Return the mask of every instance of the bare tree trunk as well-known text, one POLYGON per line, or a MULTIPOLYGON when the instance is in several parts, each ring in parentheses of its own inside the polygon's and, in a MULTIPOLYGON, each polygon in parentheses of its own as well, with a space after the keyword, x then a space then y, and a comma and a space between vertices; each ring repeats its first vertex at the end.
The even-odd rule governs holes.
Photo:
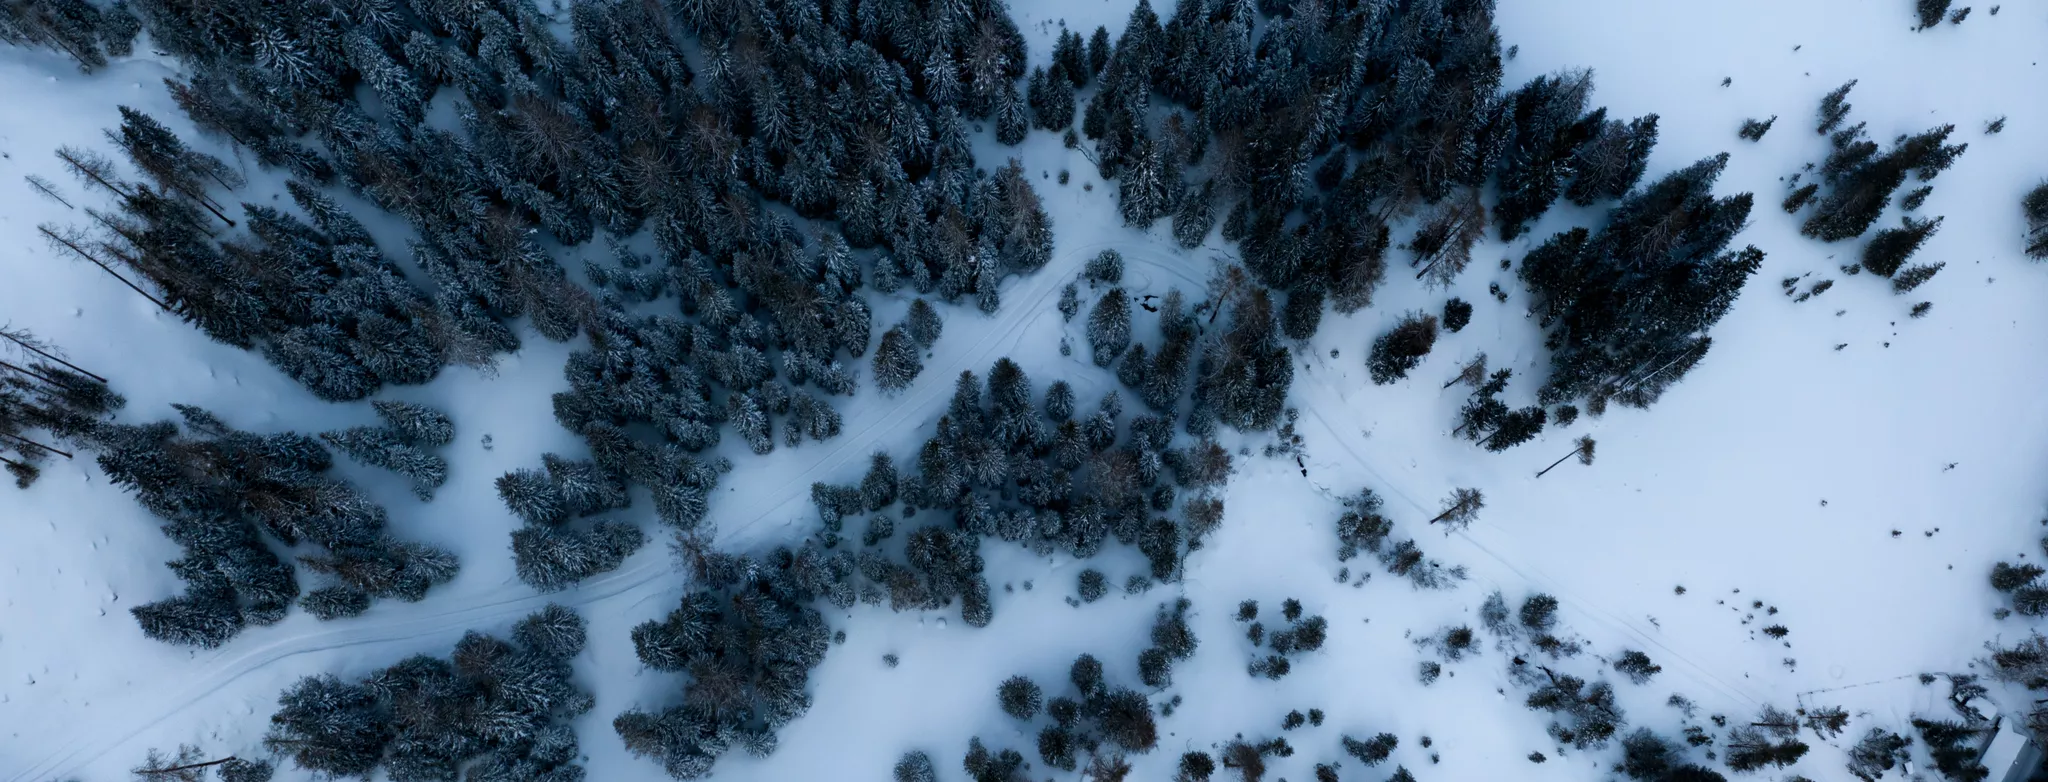
POLYGON ((0 437, 4 437, 22 444, 34 447, 50 453, 61 455, 68 459, 75 458, 73 454, 17 435, 0 433, 0 437))
POLYGON ((1541 478, 1545 474, 1566 461, 1579 454, 1582 450, 1575 448, 1574 450, 1536 474, 1536 478, 1541 478))
POLYGON ((63 365, 68 368, 97 380, 103 383, 108 382, 106 378, 86 370, 40 349, 23 339, 0 329, 0 338, 5 338, 45 358, 63 365))
POLYGON ((165 775, 178 772, 215 766, 237 759, 235 755, 217 759, 217 760, 158 769, 137 769, 134 773, 139 776, 154 775, 165 775))
POLYGON ((137 293, 158 306, 166 312, 174 311, 168 305, 127 279, 103 262, 85 251, 70 240, 59 235, 45 226, 39 226, 39 230, 47 237, 96 265, 137 293))
POLYGON ((57 381, 39 372, 4 361, 0 359, 0 368, 10 369, 20 373, 37 379, 52 386, 58 386, 57 381))

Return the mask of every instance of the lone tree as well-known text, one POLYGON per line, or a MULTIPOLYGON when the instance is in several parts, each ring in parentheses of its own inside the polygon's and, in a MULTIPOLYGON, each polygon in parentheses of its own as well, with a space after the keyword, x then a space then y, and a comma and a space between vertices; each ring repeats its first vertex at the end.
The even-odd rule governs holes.
POLYGON ((1593 463, 1596 442, 1588 435, 1583 435, 1577 439, 1574 450, 1539 472, 1535 477, 1540 478, 1545 474, 1575 456, 1585 465, 1589 465, 1593 463))
POLYGON ((1411 312, 1406 315, 1389 331, 1378 337, 1372 345, 1367 362, 1372 380, 1377 385, 1385 385, 1403 378, 1432 350, 1438 335, 1438 320, 1434 315, 1411 312))
POLYGON ((1459 530, 1467 528, 1484 506, 1483 496, 1480 491, 1470 488, 1456 488, 1444 501, 1444 511, 1429 521, 1432 525, 1442 521, 1449 530, 1459 530))

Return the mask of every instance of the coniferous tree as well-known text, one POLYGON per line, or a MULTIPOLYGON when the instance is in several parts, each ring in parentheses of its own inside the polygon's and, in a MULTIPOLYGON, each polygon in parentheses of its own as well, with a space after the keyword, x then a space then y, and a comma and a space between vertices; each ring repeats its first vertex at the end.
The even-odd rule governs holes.
POLYGON ((1595 749, 1603 747, 1625 724, 1623 712, 1615 702, 1612 687, 1605 682, 1596 682, 1589 686, 1582 680, 1569 675, 1559 675, 1543 669, 1548 681, 1528 697, 1527 704, 1530 708, 1551 713, 1557 718, 1549 728, 1550 735, 1561 744, 1567 744, 1580 749, 1595 749))
MULTIPOLYGON (((1862 266, 1871 272, 1891 278, 1919 248, 1938 230, 1943 218, 1937 217, 1932 220, 1916 220, 1906 216, 1899 227, 1880 230, 1865 248, 1862 258, 1862 266)), ((1894 279, 1894 287, 1907 283, 1894 279)), ((1903 289, 1908 290, 1917 285, 1917 280, 1903 289)), ((1931 271, 1925 275, 1932 277, 1931 271)))
POLYGON ((1445 302, 1442 320, 1444 329, 1454 333, 1461 331, 1471 320, 1473 309, 1471 304, 1455 296, 1445 302))
POLYGON ((1597 200, 1622 198, 1640 181, 1646 170, 1648 157, 1656 142, 1658 115, 1649 114, 1626 123, 1616 120, 1605 120, 1595 136, 1576 151, 1572 160, 1573 179, 1566 191, 1566 198, 1576 205, 1589 206, 1597 200))
POLYGON ((1214 204, 1215 190, 1213 181, 1207 181, 1191 189, 1182 198, 1173 216, 1172 229, 1176 242, 1184 248, 1192 249, 1201 245, 1215 224, 1214 204))
POLYGON ((1836 131, 1847 116, 1852 107, 1846 100, 1848 94, 1858 81, 1852 79, 1824 96, 1820 104, 1817 130, 1820 135, 1827 135, 1836 131))
POLYGON ((1738 133, 1739 137, 1753 142, 1761 140, 1774 124, 1778 116, 1774 115, 1768 119, 1760 121, 1752 118, 1745 119, 1738 133))
POLYGON ((891 327, 883 336, 874 358, 874 374, 877 384, 886 391, 899 390, 908 386, 922 370, 923 366, 918 349, 901 327, 891 327))
POLYGON ((1036 716, 1042 704, 1043 698, 1040 688, 1027 677, 1013 676, 1004 681, 998 688, 998 695, 1003 711, 1014 719, 1027 722, 1036 716))
POLYGON ((2030 190, 2022 200, 2022 208, 2029 227, 2026 249, 2027 256, 2037 259, 2048 258, 2048 181, 2030 190))
POLYGON ((1404 316, 1392 329, 1375 339, 1366 363, 1375 384, 1384 385, 1405 377, 1433 348, 1438 332, 1438 321, 1434 315, 1412 312, 1404 316))
POLYGON ((1407 246, 1414 256, 1410 266, 1419 267, 1415 278, 1424 279, 1433 287, 1448 287, 1470 262, 1472 247, 1484 235, 1485 217, 1476 190, 1467 189, 1462 196, 1455 196, 1445 202, 1423 222, 1407 246))
POLYGON ((1951 4, 1951 0, 1916 0, 1916 10, 1920 24, 1918 28, 1923 30, 1935 27, 1944 19, 1951 4))
POLYGON ((904 326, 908 334, 919 348, 930 349, 942 335, 943 323, 935 307, 922 298, 916 298, 910 305, 904 326))
POLYGON ((1595 235, 1579 228, 1557 234, 1524 258, 1518 273, 1536 295, 1539 324, 1550 331, 1552 374, 1538 395, 1539 402, 1553 404, 1586 395, 1613 399, 1632 406, 1646 406, 1701 359, 1711 342, 1704 332, 1729 309, 1747 277, 1760 267, 1763 254, 1753 248, 1722 254, 1747 217, 1752 199, 1746 194, 1717 199, 1710 190, 1727 160, 1722 154, 1673 173, 1644 188, 1614 209, 1608 225, 1595 235))
POLYGON ((1847 766, 1851 773, 1866 782, 1875 782, 1910 757, 1906 750, 1912 740, 1882 728, 1873 727, 1865 735, 1848 753, 1849 759, 1847 766))
POLYGON ((1088 323, 1088 336, 1095 365, 1102 367, 1108 367, 1117 360, 1128 347, 1131 341, 1131 315, 1129 298, 1121 287, 1113 287, 1104 294, 1091 311, 1088 323))
POLYGON ((1881 152, 1876 143, 1863 138, 1864 126, 1860 124, 1835 132, 1831 138, 1833 149, 1820 171, 1830 191, 1819 200, 1816 212, 1801 225, 1802 234, 1825 241, 1839 241, 1861 235, 1874 223, 1910 173, 1924 181, 1930 180, 1949 165, 1967 149, 1968 144, 1945 144, 1954 127, 1947 125, 1899 137, 1890 148, 1881 152))

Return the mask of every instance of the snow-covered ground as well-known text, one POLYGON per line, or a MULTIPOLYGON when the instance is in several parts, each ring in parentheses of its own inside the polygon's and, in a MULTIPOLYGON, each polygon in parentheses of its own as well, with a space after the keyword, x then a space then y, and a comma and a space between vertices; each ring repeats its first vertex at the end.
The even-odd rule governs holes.
MULTIPOLYGON (((1723 150, 1734 154, 1718 190, 1758 194, 1752 225, 1738 238, 1770 254, 1698 368, 1649 412, 1617 410, 1496 455, 1447 436, 1462 392, 1437 387, 1479 350, 1518 373, 1510 397, 1529 395, 1544 363, 1520 285, 1496 264, 1595 211, 1554 209, 1523 242, 1483 244, 1455 291, 1479 311, 1400 385, 1371 386, 1362 366, 1368 341, 1407 309, 1437 310, 1448 293, 1423 290, 1395 265, 1371 310, 1327 318, 1295 375, 1306 466, 1257 455, 1264 438, 1243 438, 1224 525, 1172 588, 1070 608, 1078 563, 985 542, 997 613, 989 628, 866 607, 827 616, 849 635, 812 677, 815 704, 765 760, 732 754, 717 767, 724 779, 880 779, 903 750, 926 749, 950 780, 970 735, 1033 755, 1031 737, 995 708, 994 685, 1021 672, 1060 692, 1074 655, 1096 653, 1114 682, 1136 686, 1135 659, 1160 601, 1190 597, 1202 648, 1157 698, 1184 697, 1133 778, 1166 779, 1178 754, 1229 739, 1274 737, 1288 709, 1323 708, 1329 722, 1286 734, 1298 751, 1272 772, 1294 780, 1340 755, 1337 734, 1396 733, 1395 759, 1423 779, 1598 779, 1616 751, 1559 756, 1492 649, 1424 688, 1415 666, 1434 655, 1414 640, 1475 617, 1486 593, 1551 592, 1589 651, 1566 667, 1590 678, 1603 656, 1640 648, 1666 669, 1648 685, 1618 684, 1631 723, 1676 732, 1672 692, 1740 720, 1763 704, 1848 706, 1852 735, 1945 707, 1912 673, 1966 671, 1986 640, 2023 635, 2021 620, 1993 621, 1987 566, 2031 551, 2041 530, 2048 377, 2048 272, 2021 257, 2018 196, 2048 171, 2040 150, 2048 98, 2037 86, 2048 8, 2025 2, 1917 34, 1905 0, 1677 3, 1505 0, 1499 11, 1511 85, 1556 68, 1593 67, 1597 101, 1617 116, 1662 115, 1651 177, 1723 150), (1810 242, 1777 207, 1788 176, 1825 152, 1810 120, 1819 95, 1854 77, 1854 115, 1878 140, 1952 121, 1971 149, 1938 180, 1923 213, 1948 218, 1919 258, 1949 263, 1941 276, 1904 298, 1866 274, 1800 305, 1779 294, 1781 277, 1838 278, 1861 244, 1810 242), (1361 559, 1362 587, 1336 582, 1335 499, 1368 485, 1385 497, 1399 535, 1472 575, 1457 591, 1419 592, 1361 559), (1246 676, 1251 648, 1230 614, 1247 597, 1273 609, 1288 596, 1331 621, 1330 641, 1278 683, 1246 676), (1447 538, 1423 523, 1453 486, 1484 490, 1488 506, 1469 532, 1447 538), (1583 433, 1598 439, 1598 461, 1532 478, 1583 433), (1735 138, 1742 118, 1781 117, 1761 144, 1735 138), (1782 643, 1757 632, 1773 622, 1792 630, 1782 643), (1925 320, 1905 315, 1922 298, 1935 303, 1925 320), (1511 294, 1499 305, 1485 291, 1496 280, 1511 294), (2001 114, 2004 134, 1981 134, 2001 114)), ((431 505, 417 502, 394 477, 344 462, 340 468, 388 506, 396 532, 460 554, 463 573, 416 605, 384 601, 359 618, 320 624, 302 612, 198 653, 144 640, 126 610, 176 589, 155 522, 86 461, 52 466, 34 489, 0 494, 0 781, 118 780, 151 748, 196 742, 214 753, 254 753, 279 689, 314 671, 357 675, 417 652, 443 654, 466 629, 498 632, 550 599, 581 608, 593 642, 575 664, 599 702, 577 725, 592 780, 661 779, 659 767, 627 755, 608 723, 620 710, 672 697, 675 681, 641 670, 626 632, 672 609, 685 586, 660 543, 574 591, 540 596, 513 578, 506 536, 518 524, 495 500, 491 479, 548 451, 581 452, 549 414, 568 346, 530 335, 493 376, 452 368, 430 385, 382 392, 450 411, 459 427, 448 484, 431 505)), ((125 420, 163 418, 173 401, 203 405, 245 429, 315 431, 370 422, 368 404, 323 404, 252 354, 209 342, 87 265, 58 259, 34 234, 37 223, 84 218, 27 190, 24 173, 65 182, 49 152, 58 144, 98 145, 119 104, 141 107, 193 138, 162 88, 163 65, 133 60, 85 77, 54 56, 8 48, 0 56, 0 318, 50 338, 129 397, 125 420)), ((1019 155, 1032 173, 1072 170, 1072 184, 1037 181, 1059 232, 1052 264, 1007 286, 996 317, 948 307, 945 334, 915 386, 892 398, 867 390, 847 404, 840 438, 763 457, 737 456, 710 509, 722 544, 753 550, 795 540, 813 523, 809 483, 855 481, 875 449, 906 456, 927 436, 958 374, 1012 355, 1038 385, 1068 378, 1086 405, 1115 384, 1084 357, 1059 357, 1059 336, 1081 337, 1052 307, 1060 289, 1096 251, 1119 249, 1133 293, 1198 292, 1222 244, 1184 253, 1164 236, 1126 230, 1093 166, 1041 131, 1015 151, 981 139, 983 156, 1019 155)), ((1058 27, 1121 26, 1128 3, 1014 4, 1039 61, 1058 27)), ((1765 776, 1848 779, 1838 751, 1821 746, 1797 767, 1765 776)), ((1118 583, 1143 565, 1135 553, 1113 546, 1093 563, 1118 583)), ((901 316, 899 301, 876 304, 878 325, 901 316)))

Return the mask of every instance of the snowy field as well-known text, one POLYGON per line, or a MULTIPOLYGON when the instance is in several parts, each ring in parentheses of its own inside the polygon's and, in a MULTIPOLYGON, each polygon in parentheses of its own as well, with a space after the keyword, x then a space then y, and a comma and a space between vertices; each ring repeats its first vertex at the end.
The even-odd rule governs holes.
MULTIPOLYGON (((1408 309, 1439 310, 1446 293, 1425 290, 1394 264, 1373 308, 1330 317, 1295 361, 1303 461, 1259 456, 1269 436, 1224 435, 1226 446, 1248 448, 1226 490, 1226 522, 1171 587, 1072 608, 1077 562, 984 544, 997 614, 989 628, 964 628, 956 612, 829 611, 827 621, 848 634, 812 677, 813 709, 786 728, 772 757, 721 759, 716 779, 882 779, 904 750, 925 749, 952 780, 970 736, 1032 755, 1033 737, 995 708, 995 684, 1015 673, 1058 684, 1077 653, 1102 657, 1113 682, 1136 686, 1135 659, 1159 603, 1188 597, 1202 648, 1153 699, 1184 698, 1132 779, 1167 780, 1181 751, 1276 736, 1289 709, 1322 708, 1326 723, 1285 733, 1297 754, 1272 761, 1274 777, 1309 780, 1313 764, 1340 759, 1338 735, 1397 734, 1394 760, 1423 780, 1603 780, 1619 750, 1559 755, 1496 648, 1447 666, 1444 680, 1419 683, 1424 638, 1475 617, 1487 593, 1557 595, 1563 623, 1588 649, 1564 667, 1590 679, 1623 649, 1642 649, 1666 670, 1646 686, 1617 682, 1629 721, 1672 736, 1686 717, 1665 701, 1680 692, 1708 713, 1744 721, 1761 706, 1842 705, 1854 715, 1844 738, 1765 778, 1849 779, 1840 752, 1869 726, 1903 731, 1910 715, 1945 711, 1946 686, 1918 683, 1919 672, 1968 672, 1988 641, 2024 635, 2022 619, 1994 620, 1988 566, 2036 549, 2048 468, 2047 272, 2022 257, 2019 196, 2047 173, 2048 92, 2039 89, 2048 7, 2025 2, 1918 33, 1904 1, 1501 2, 1509 86, 1564 67, 1595 70, 1595 102, 1619 116, 1662 115, 1651 178, 1724 150, 1733 156, 1717 190, 1758 194, 1751 225, 1736 239, 1769 253, 1699 367, 1648 412, 1617 408, 1498 455, 1449 436, 1462 392, 1438 389, 1475 352, 1536 378, 1546 365, 1521 284, 1497 265, 1599 211, 1555 208, 1518 242, 1485 241, 1453 291, 1479 309, 1402 383, 1374 387, 1362 367, 1368 342, 1408 309), (1861 244, 1809 241, 1779 208, 1788 176, 1826 153, 1810 119, 1821 95, 1854 77, 1854 115, 1879 139, 1951 122, 1970 149, 1938 182, 1922 213, 1947 219, 1920 256, 1948 269, 1908 298, 1869 276, 1840 277, 1861 244), (1340 498, 1368 485, 1385 498, 1397 532, 1471 577, 1455 591, 1421 592, 1362 559, 1340 583, 1334 529, 1340 498), (1258 599, 1270 614, 1288 596, 1330 621, 1330 640, 1279 682, 1244 675, 1253 650, 1232 614, 1240 599, 1258 599), (1424 523, 1454 486, 1483 489, 1488 505, 1469 531, 1447 537, 1424 523), (1598 439, 1598 460, 1533 477, 1584 433, 1598 439), (1780 278, 1838 279, 1829 294, 1797 305, 1780 293, 1780 278), (1735 137, 1742 119, 1781 118, 1760 144, 1735 137), (1933 312, 1909 321, 1908 306, 1925 298, 1933 312), (1759 632, 1770 623, 1790 628, 1781 642, 1759 632)), ((395 532, 458 553, 463 572, 420 603, 381 602, 359 618, 321 624, 302 612, 203 652, 145 641, 127 609, 177 591, 158 524, 85 459, 53 465, 33 490, 0 493, 0 782, 121 780, 149 749, 197 743, 212 755, 255 754, 279 690, 312 672, 357 676, 415 653, 443 654, 465 630, 498 633, 550 600, 578 607, 591 624, 591 646, 574 663, 598 706, 576 723, 591 780, 662 780, 658 766, 628 755, 608 723, 616 713, 672 694, 675 684, 635 660, 628 630, 672 610, 686 586, 661 538, 616 570, 563 593, 541 596, 514 578, 506 537, 520 523, 499 504, 491 480, 548 452, 583 452, 549 412, 569 345, 531 338, 492 375, 452 367, 431 384, 379 393, 448 410, 458 426, 448 482, 431 505, 416 501, 397 477, 342 460, 337 468, 390 509, 395 532)), ((49 152, 60 144, 95 144, 121 104, 141 107, 196 140, 161 85, 165 64, 131 59, 87 77, 56 55, 7 47, 0 56, 0 320, 36 330, 129 397, 122 420, 153 420, 191 402, 251 431, 317 431, 372 422, 369 405, 322 403, 253 354, 209 341, 87 265, 57 258, 34 233, 37 223, 83 218, 28 191, 23 174, 65 180, 49 152)), ((915 385, 892 398, 867 389, 844 404, 839 438, 758 458, 737 451, 710 507, 720 544, 749 552, 800 539, 814 523, 811 482, 856 482, 876 449, 908 459, 945 406, 955 375, 1013 356, 1040 387, 1063 376, 1091 401, 1116 382, 1057 344, 1086 339, 1053 308, 1061 288, 1102 248, 1122 252, 1132 293, 1199 292, 1223 243, 1183 252, 1160 225, 1147 235, 1121 227, 1109 185, 1052 134, 1037 131, 1016 151, 979 137, 982 160, 1020 155, 1058 229, 1052 264, 1006 284, 997 316, 949 306, 944 336, 915 385)), ((1130 7, 1124 3, 1012 4, 1039 64, 1059 28, 1118 30, 1130 7)), ((1145 567, 1136 551, 1113 545, 1092 562, 1117 584, 1145 567)), ((877 298, 876 324, 895 322, 909 297, 877 298)), ((603 248, 585 244, 560 260, 572 270, 603 248)), ((250 164, 253 194, 282 192, 250 164)), ((1525 380, 1508 392, 1521 405, 1535 385, 1525 380)))

